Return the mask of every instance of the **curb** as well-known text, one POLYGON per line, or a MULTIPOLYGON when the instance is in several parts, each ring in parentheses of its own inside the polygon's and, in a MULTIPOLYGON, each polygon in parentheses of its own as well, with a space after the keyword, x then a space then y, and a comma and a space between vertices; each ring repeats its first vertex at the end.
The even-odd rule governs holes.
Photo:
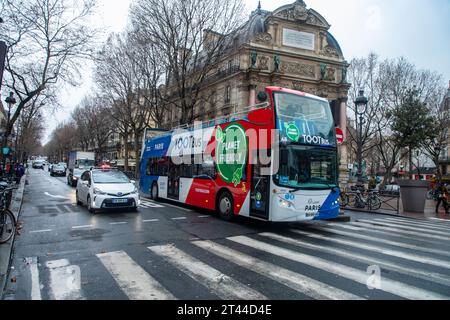
MULTIPOLYGON (((10 241, 4 244, 0 245, 0 300, 1 300, 7 281, 10 267, 11 263, 12 251, 17 233, 17 231, 10 241)), ((10 207, 10 209, 13 213, 18 223, 22 205, 25 186, 27 179, 27 174, 22 179, 20 183, 19 189, 14 192, 12 201, 10 207)))

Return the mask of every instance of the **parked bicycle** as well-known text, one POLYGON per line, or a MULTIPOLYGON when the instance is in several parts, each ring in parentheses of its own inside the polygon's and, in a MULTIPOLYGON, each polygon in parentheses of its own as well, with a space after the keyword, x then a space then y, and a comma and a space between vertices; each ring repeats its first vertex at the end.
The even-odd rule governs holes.
POLYGON ((17 223, 13 213, 8 209, 11 197, 12 191, 17 188, 7 188, 0 191, 0 244, 7 243, 16 232, 16 227, 17 223))
POLYGON ((340 199, 340 206, 345 207, 350 206, 363 209, 367 207, 370 210, 377 210, 381 208, 382 202, 379 196, 379 191, 362 191, 358 188, 351 191, 341 192, 340 199))

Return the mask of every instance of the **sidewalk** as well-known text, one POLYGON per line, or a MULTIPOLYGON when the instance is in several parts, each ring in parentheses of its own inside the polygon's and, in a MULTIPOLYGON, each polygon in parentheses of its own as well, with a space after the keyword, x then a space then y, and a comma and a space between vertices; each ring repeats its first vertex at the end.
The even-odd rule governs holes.
POLYGON ((437 219, 446 220, 450 221, 450 214, 445 214, 445 210, 441 206, 439 211, 436 215, 435 210, 437 202, 433 200, 426 200, 425 208, 424 213, 420 213, 404 212, 402 202, 400 198, 399 205, 399 213, 393 210, 380 210, 372 212, 365 210, 349 208, 345 208, 344 211, 353 212, 359 212, 376 214, 389 215, 404 217, 416 219, 437 219))
MULTIPOLYGON (((5 287, 9 269, 12 250, 15 238, 17 234, 7 243, 0 245, 0 299, 1 301, 1 296, 5 287)), ((19 216, 22 204, 24 191, 27 178, 27 176, 24 176, 21 181, 19 185, 19 189, 13 192, 12 200, 10 208, 14 214, 18 222, 19 220, 19 216)), ((20 223, 18 223, 18 228, 20 227, 20 223)))

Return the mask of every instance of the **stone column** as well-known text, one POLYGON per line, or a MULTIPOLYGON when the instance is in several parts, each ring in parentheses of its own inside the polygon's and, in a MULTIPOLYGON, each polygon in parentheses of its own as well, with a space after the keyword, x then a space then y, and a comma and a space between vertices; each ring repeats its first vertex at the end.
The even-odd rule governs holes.
POLYGON ((249 99, 248 104, 249 106, 257 104, 256 103, 256 90, 257 86, 255 85, 249 85, 249 99))

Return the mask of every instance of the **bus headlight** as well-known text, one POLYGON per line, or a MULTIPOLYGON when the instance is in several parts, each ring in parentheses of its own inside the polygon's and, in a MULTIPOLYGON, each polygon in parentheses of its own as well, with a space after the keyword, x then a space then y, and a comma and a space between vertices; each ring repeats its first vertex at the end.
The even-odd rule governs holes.
POLYGON ((292 206, 292 204, 288 201, 281 199, 279 201, 279 206, 283 208, 291 208, 292 206))

